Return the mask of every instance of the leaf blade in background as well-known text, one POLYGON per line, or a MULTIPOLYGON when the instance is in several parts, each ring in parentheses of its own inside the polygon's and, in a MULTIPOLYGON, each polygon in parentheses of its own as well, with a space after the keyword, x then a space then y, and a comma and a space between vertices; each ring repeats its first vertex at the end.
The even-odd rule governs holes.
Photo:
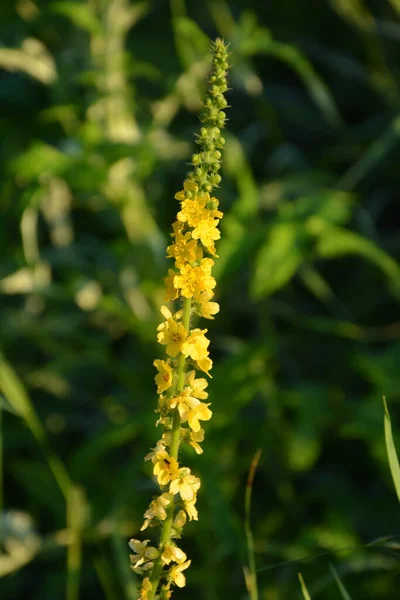
POLYGON ((385 440, 389 464, 392 476, 396 491, 397 496, 400 503, 400 467, 392 432, 391 421, 389 412, 385 397, 383 397, 384 411, 384 422, 385 440))
POLYGON ((306 585, 302 575, 301 573, 298 573, 298 577, 300 582, 301 589, 303 596, 304 600, 311 600, 311 597, 309 593, 306 585))
POLYGON ((334 566, 333 565, 329 565, 338 587, 342 596, 343 600, 352 600, 351 597, 346 589, 337 572, 334 566))

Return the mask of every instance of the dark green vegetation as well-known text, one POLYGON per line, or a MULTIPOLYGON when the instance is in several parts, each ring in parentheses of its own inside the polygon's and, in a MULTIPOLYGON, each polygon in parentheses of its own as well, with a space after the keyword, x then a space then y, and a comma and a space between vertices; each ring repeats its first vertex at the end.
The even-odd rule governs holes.
POLYGON ((399 538, 375 540, 399 534, 399 509, 385 452, 381 395, 386 394, 398 442, 400 391, 400 246, 398 210, 400 175, 400 5, 397 0, 230 1, 186 2, 182 0, 130 3, 126 0, 78 2, 18 0, 0 3, 0 53, 0 245, 1 443, 1 599, 55 600, 84 598, 134 600, 136 579, 128 566, 128 538, 136 534, 154 489, 143 457, 156 440, 154 371, 155 339, 167 262, 164 258, 177 203, 172 197, 180 189, 190 158, 207 68, 208 38, 220 35, 232 45, 229 122, 220 201, 225 214, 216 273, 221 312, 209 326, 215 367, 209 391, 215 417, 207 424, 204 456, 188 455, 185 461, 204 482, 199 499, 200 522, 189 525, 182 546, 192 560, 187 586, 175 598, 218 600, 247 597, 242 568, 247 562, 243 504, 247 474, 256 448, 264 450, 254 481, 252 525, 261 600, 300 599, 299 569, 312 598, 341 599, 338 575, 353 600, 396 600, 400 587, 399 538), (25 396, 16 374, 30 395, 25 396))

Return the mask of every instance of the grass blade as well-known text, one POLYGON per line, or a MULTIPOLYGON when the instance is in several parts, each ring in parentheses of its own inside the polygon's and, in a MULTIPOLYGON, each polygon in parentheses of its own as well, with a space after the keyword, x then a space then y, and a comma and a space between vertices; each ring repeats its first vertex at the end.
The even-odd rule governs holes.
POLYGON ((384 423, 385 439, 388 458, 390 468, 396 491, 400 503, 400 467, 398 458, 395 447, 391 425, 391 421, 385 397, 383 397, 383 401, 385 413, 384 418, 384 423))
POLYGON ((66 596, 67 600, 79 600, 79 590, 80 574, 82 562, 82 534, 86 513, 86 506, 84 494, 82 489, 72 484, 69 489, 67 505, 67 523, 69 534, 71 537, 68 547, 67 558, 67 591, 66 596))
POLYGON ((0 389, 11 406, 14 411, 23 419, 41 448, 47 460, 49 467, 52 472, 63 495, 67 499, 71 481, 67 471, 61 460, 54 452, 51 447, 45 430, 35 411, 34 406, 25 389, 25 387, 12 368, 0 353, 0 389))
POLYGON ((258 590, 256 568, 255 562, 254 541, 251 526, 251 501, 254 478, 257 467, 262 453, 262 449, 258 449, 255 454, 251 463, 246 486, 245 499, 245 529, 247 541, 248 557, 249 564, 248 568, 244 569, 245 581, 251 600, 258 600, 258 590))
POLYGON ((332 573, 334 577, 340 591, 343 599, 346 600, 352 600, 351 597, 347 591, 336 570, 334 566, 333 565, 329 565, 332 573))
POLYGON ((304 600, 311 600, 311 597, 309 593, 303 578, 301 573, 298 573, 298 577, 300 582, 302 592, 304 600))

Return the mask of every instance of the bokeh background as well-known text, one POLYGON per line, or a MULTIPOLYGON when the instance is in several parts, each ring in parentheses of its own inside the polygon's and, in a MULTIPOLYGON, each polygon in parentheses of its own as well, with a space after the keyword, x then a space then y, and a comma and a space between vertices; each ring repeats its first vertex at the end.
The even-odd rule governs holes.
POLYGON ((263 449, 253 486, 252 519, 261 600, 301 599, 297 571, 301 571, 313 598, 334 600, 342 597, 329 565, 335 567, 353 600, 396 600, 400 586, 399 547, 399 509, 384 447, 382 394, 387 396, 398 446, 400 442, 400 247, 398 211, 400 175, 400 1, 392 0, 225 1, 17 0, 0 5, 0 371, 1 395, 0 594, 2 600, 136 599, 136 579, 129 567, 127 540, 138 533, 144 512, 156 488, 143 457, 157 440, 153 359, 161 355, 155 339, 166 271, 165 249, 177 206, 173 194, 181 188, 191 155, 208 65, 209 39, 221 35, 230 45, 232 66, 229 119, 220 200, 224 215, 216 274, 221 312, 209 326, 215 368, 209 391, 215 417, 208 423, 203 457, 188 452, 184 459, 203 480, 199 502, 200 522, 188 524, 182 546, 192 560, 187 587, 175 597, 214 600, 248 598, 242 569, 247 563, 244 498, 247 476, 255 451, 263 449))

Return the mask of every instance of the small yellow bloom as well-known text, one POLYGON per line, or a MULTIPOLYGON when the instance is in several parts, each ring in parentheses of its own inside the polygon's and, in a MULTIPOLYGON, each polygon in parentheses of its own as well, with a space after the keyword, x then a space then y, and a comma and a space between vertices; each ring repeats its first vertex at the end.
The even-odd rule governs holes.
POLYGON ((166 544, 161 555, 161 559, 164 564, 170 564, 171 561, 178 563, 182 563, 186 561, 187 557, 185 553, 180 549, 176 546, 172 544, 166 544))
POLYGON ((209 372, 211 369, 213 364, 211 359, 207 356, 201 359, 196 361, 197 363, 198 368, 205 372, 210 378, 211 376, 209 372))
POLYGON ((182 571, 186 569, 190 566, 191 562, 190 560, 184 563, 175 565, 169 572, 169 576, 176 585, 181 588, 185 586, 186 582, 186 579, 182 572, 182 571))
POLYGON ((182 324, 169 317, 167 321, 158 326, 158 332, 157 339, 159 343, 166 346, 166 352, 169 356, 174 357, 181 351, 184 342, 187 336, 187 332, 182 324))
MULTIPOLYGON (((174 287, 180 290, 182 296, 186 298, 191 298, 206 290, 210 290, 214 288, 216 284, 215 280, 209 273, 205 272, 203 266, 193 266, 190 264, 184 264, 180 270, 180 274, 175 276, 173 282, 174 287)), ((203 261, 208 259, 203 259, 203 261)))
POLYGON ((196 379, 196 370, 191 370, 186 374, 185 381, 186 385, 190 388, 190 395, 201 400, 207 399, 208 393, 204 391, 208 384, 207 380, 203 378, 196 379))
POLYGON ((192 238, 196 240, 200 239, 201 243, 207 248, 214 246, 214 241, 220 239, 220 233, 217 227, 219 220, 217 219, 208 218, 200 221, 192 232, 192 238))
POLYGON ((192 475, 189 468, 185 467, 179 469, 178 476, 171 482, 169 490, 171 494, 180 494, 182 500, 187 501, 193 501, 196 496, 196 492, 200 487, 201 484, 200 479, 192 475))
POLYGON ((179 510, 175 517, 174 522, 173 524, 176 529, 182 529, 184 526, 187 519, 186 514, 182 509, 180 510, 179 510))
POLYGON ((189 443, 195 450, 197 454, 202 454, 203 450, 199 444, 200 441, 201 443, 204 439, 204 431, 201 427, 198 431, 193 431, 193 429, 190 433, 190 439, 189 443))
POLYGON ((214 315, 219 312, 220 308, 217 302, 210 302, 210 300, 214 295, 212 291, 206 290, 195 296, 193 300, 194 308, 198 315, 204 318, 209 319, 214 319, 214 315))
POLYGON ((181 416, 183 422, 187 421, 190 427, 194 432, 198 432, 201 428, 200 424, 200 420, 206 421, 210 419, 212 415, 212 411, 208 408, 209 404, 202 403, 197 400, 197 404, 192 403, 189 409, 183 412, 181 416))
POLYGON ((164 445, 160 439, 157 443, 155 448, 152 448, 150 452, 146 455, 144 459, 145 461, 152 460, 153 464, 154 464, 159 460, 164 457, 166 453, 166 449, 164 445))
POLYGON ((157 389, 157 393, 160 394, 171 387, 173 379, 173 372, 171 366, 166 361, 162 360, 156 359, 153 364, 159 372, 155 377, 155 381, 158 387, 157 389))
POLYGON ((152 519, 156 518, 161 521, 165 520, 167 514, 165 509, 171 502, 173 498, 172 494, 167 493, 163 493, 151 502, 150 506, 146 511, 144 515, 145 521, 142 527, 141 526, 141 531, 147 528, 152 519))
POLYGON ((189 180, 185 180, 184 183, 184 189, 174 195, 175 199, 182 201, 186 198, 186 196, 185 192, 187 193, 188 192, 190 196, 193 196, 197 194, 198 190, 198 186, 193 181, 189 180))
POLYGON ((175 239, 175 243, 167 247, 167 258, 175 258, 175 264, 176 268, 182 268, 186 263, 190 263, 201 259, 203 255, 203 252, 201 248, 198 244, 197 240, 191 239, 191 235, 188 231, 185 235, 178 234, 175 239))
POLYGON ((179 475, 179 467, 178 463, 175 458, 171 457, 165 451, 165 456, 159 458, 155 464, 153 470, 154 475, 155 475, 160 486, 167 485, 171 481, 175 480, 179 475))
POLYGON ((165 297, 165 301, 168 302, 177 299, 179 295, 179 291, 174 287, 174 279, 176 275, 176 272, 172 269, 168 269, 168 277, 165 278, 164 281, 166 288, 165 297))
POLYGON ((202 330, 197 328, 192 330, 190 334, 183 343, 181 347, 181 351, 184 356, 189 357, 196 361, 200 361, 208 356, 208 348, 210 341, 206 338, 204 334, 207 333, 207 329, 202 330))
POLYGON ((151 592, 152 588, 152 584, 149 579, 147 577, 143 579, 142 586, 140 592, 139 600, 148 600, 149 596, 147 595, 151 592))
POLYGON ((196 497, 195 499, 191 501, 187 501, 184 503, 185 509, 190 521, 194 520, 198 521, 198 512, 195 506, 196 497))
POLYGON ((135 539, 132 539, 128 542, 131 549, 135 554, 130 556, 132 567, 135 572, 139 574, 153 567, 153 561, 159 556, 159 552, 156 548, 152 547, 146 547, 150 540, 145 540, 141 542, 135 539))

